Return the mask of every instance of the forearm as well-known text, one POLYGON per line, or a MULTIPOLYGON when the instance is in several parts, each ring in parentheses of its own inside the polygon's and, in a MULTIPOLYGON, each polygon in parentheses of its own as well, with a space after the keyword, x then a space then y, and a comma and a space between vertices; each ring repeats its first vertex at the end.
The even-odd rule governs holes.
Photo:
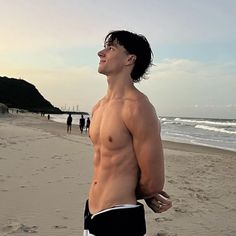
POLYGON ((161 193, 163 190, 164 184, 164 180, 162 181, 157 182, 159 183, 153 184, 152 184, 150 180, 149 183, 145 184, 144 184, 141 182, 140 181, 136 188, 136 198, 139 199, 144 199, 149 198, 155 195, 156 194, 161 193))

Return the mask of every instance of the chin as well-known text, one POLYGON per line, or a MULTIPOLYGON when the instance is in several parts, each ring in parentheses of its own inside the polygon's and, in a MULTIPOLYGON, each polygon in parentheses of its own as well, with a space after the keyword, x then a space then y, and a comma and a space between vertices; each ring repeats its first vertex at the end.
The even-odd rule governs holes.
POLYGON ((106 75, 104 74, 106 74, 104 70, 102 68, 98 68, 98 73, 106 75))

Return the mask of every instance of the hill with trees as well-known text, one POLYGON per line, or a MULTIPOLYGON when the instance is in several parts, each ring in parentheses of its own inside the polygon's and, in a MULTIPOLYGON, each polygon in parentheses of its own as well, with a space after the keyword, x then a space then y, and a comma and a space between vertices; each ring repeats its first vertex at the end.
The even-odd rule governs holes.
POLYGON ((0 76, 0 103, 2 103, 6 105, 10 108, 14 108, 23 109, 33 112, 56 113, 61 113, 60 109, 55 107, 41 95, 34 85, 22 79, 17 79, 13 78, 3 77, 0 76))

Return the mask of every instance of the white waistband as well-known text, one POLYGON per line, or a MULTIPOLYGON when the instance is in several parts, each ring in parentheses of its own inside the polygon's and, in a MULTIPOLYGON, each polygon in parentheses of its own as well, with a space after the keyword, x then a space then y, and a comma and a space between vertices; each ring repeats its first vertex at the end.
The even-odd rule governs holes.
POLYGON ((121 205, 116 205, 113 207, 102 210, 96 213, 91 216, 91 219, 97 215, 101 214, 102 213, 114 210, 121 209, 126 209, 139 207, 139 205, 133 204, 119 204, 121 205))

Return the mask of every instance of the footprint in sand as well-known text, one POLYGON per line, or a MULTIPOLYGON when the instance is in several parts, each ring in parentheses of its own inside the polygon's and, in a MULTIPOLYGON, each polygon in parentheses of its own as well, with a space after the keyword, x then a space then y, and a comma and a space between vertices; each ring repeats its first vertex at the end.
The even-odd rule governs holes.
POLYGON ((183 208, 178 207, 174 207, 174 211, 178 213, 187 213, 187 210, 183 208))
POLYGON ((202 201, 209 201, 209 196, 208 198, 205 194, 201 194, 197 193, 195 195, 197 199, 201 200, 202 201))
POLYGON ((158 222, 172 221, 174 220, 169 218, 163 217, 159 217, 161 218, 155 218, 155 221, 158 222))
POLYGON ((50 158, 52 159, 60 159, 58 160, 62 159, 62 157, 57 155, 55 155, 50 158))
POLYGON ((8 224, 9 225, 3 227, 2 230, 5 234, 2 235, 4 236, 9 234, 20 233, 37 233, 38 231, 38 227, 36 226, 27 226, 18 222, 12 222, 8 224))
POLYGON ((177 234, 175 233, 170 233, 163 231, 161 231, 154 236, 177 236, 177 234))
POLYGON ((8 192, 8 189, 1 189, 0 191, 3 192, 8 192))
POLYGON ((20 188, 27 188, 27 186, 23 185, 21 185, 20 188))
POLYGON ((53 226, 53 228, 58 229, 65 229, 69 227, 61 225, 55 225, 57 226, 53 226))
POLYGON ((76 177, 72 176, 65 176, 62 178, 67 179, 72 179, 76 177))
POLYGON ((40 157, 38 156, 30 156, 29 159, 38 159, 40 157))
POLYGON ((178 182, 174 180, 168 180, 168 183, 173 184, 177 184, 178 182))

